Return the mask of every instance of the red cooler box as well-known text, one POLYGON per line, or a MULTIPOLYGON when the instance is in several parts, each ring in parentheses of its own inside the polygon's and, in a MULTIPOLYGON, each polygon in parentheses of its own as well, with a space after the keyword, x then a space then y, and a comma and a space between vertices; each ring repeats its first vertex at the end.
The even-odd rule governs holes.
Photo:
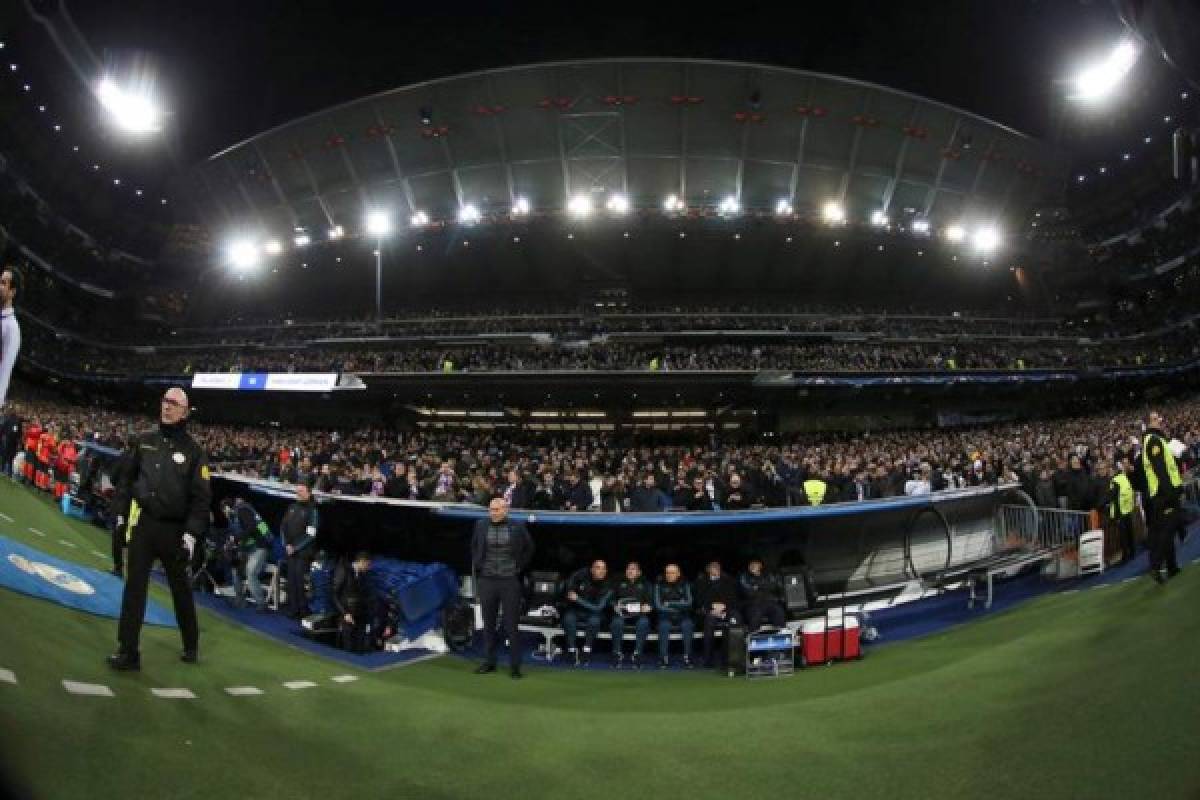
POLYGON ((805 622, 801 628, 802 650, 805 664, 812 665, 853 658, 861 658, 859 621, 854 616, 842 618, 816 619, 805 622))

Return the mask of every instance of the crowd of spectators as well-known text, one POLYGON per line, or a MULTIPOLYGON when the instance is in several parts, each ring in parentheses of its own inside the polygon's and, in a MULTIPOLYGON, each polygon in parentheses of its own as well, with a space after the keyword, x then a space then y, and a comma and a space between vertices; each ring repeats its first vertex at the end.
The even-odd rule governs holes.
MULTIPOLYGON (((491 496, 504 495, 516 506, 540 509, 650 511, 672 508, 703 509, 804 504, 803 482, 815 478, 828 484, 823 502, 858 500, 1001 483, 1019 483, 1041 505, 1057 506, 1059 497, 1075 510, 1091 510, 1107 500, 1107 480, 1094 476, 1102 464, 1107 472, 1119 469, 1124 459, 1137 457, 1143 409, 973 428, 891 431, 859 435, 801 434, 757 438, 704 434, 702 438, 644 439, 627 433, 542 435, 523 431, 404 431, 383 429, 327 430, 193 424, 189 428, 217 465, 250 477, 309 484, 326 493, 485 504, 491 496)), ((40 398, 17 404, 18 415, 112 447, 121 448, 133 430, 151 426, 151 420, 119 412, 69 405, 40 398)), ((1200 397, 1163 406, 1168 434, 1185 444, 1184 467, 1200 462, 1200 397)))

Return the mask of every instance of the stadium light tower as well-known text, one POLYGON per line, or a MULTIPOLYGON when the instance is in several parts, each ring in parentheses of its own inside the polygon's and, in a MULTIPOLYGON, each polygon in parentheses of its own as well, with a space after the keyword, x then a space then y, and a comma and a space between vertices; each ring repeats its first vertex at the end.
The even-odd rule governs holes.
POLYGON ((111 77, 106 76, 100 80, 95 89, 95 95, 110 117, 116 127, 126 133, 133 135, 143 135, 161 132, 163 112, 148 91, 122 89, 111 77))
POLYGON ((376 271, 376 315, 377 325, 382 325, 382 242, 384 237, 390 234, 392 227, 390 214, 382 210, 374 210, 368 212, 365 219, 365 229, 368 235, 375 237, 376 245, 374 252, 376 271))
POLYGON ((1106 57, 1083 68, 1075 77, 1072 82, 1074 89, 1073 99, 1085 104, 1096 104, 1102 102, 1112 95, 1136 63, 1139 53, 1138 45, 1132 39, 1125 39, 1118 43, 1106 57))

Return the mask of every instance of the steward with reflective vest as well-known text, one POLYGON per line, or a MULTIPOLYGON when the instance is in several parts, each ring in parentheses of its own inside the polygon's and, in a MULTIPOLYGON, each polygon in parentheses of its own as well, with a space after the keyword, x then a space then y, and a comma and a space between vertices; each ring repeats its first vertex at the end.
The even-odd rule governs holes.
MULTIPOLYGON (((1107 491, 1108 501, 1106 509, 1109 518, 1115 525, 1122 551, 1122 563, 1128 563, 1133 557, 1136 551, 1134 531, 1135 491, 1127 473, 1129 469, 1127 463, 1122 463, 1119 470, 1112 477, 1108 484, 1107 491)), ((1107 471, 1106 464, 1103 471, 1107 471)))
POLYGON ((1161 584, 1179 572, 1173 535, 1183 519, 1180 507, 1183 481, 1175 458, 1168 445, 1168 437, 1164 434, 1162 416, 1153 411, 1149 417, 1147 430, 1142 440, 1141 464, 1147 499, 1148 535, 1151 562, 1150 567, 1152 577, 1161 584))

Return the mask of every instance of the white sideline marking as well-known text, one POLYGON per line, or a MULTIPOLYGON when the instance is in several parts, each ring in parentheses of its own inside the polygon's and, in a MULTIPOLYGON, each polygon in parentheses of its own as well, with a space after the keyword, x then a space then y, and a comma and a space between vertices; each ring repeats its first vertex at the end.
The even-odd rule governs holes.
POLYGON ((108 558, 108 555, 94 550, 90 552, 94 556, 99 558, 104 559, 108 558))
POLYGON ((264 694, 263 690, 250 686, 242 686, 238 687, 229 687, 224 690, 231 696, 251 696, 264 694))
POLYGON ((165 699, 196 699, 196 695, 191 690, 184 688, 152 688, 151 691, 154 696, 165 699))
POLYGON ((1122 583, 1128 583, 1137 580, 1139 576, 1135 575, 1127 578, 1122 581, 1122 583))
POLYGON ((0 683, 4 683, 17 684, 17 680, 14 672, 7 669, 0 668, 0 683))
POLYGON ((1071 589, 1063 592, 1061 593, 1064 594, 1070 594, 1075 593, 1079 591, 1078 589, 1071 589))
POLYGON ((72 548, 76 548, 79 546, 75 543, 67 540, 59 540, 59 543, 65 546, 72 548))
POLYGON ((65 690, 72 694, 109 697, 115 696, 112 690, 105 685, 85 683, 67 680, 63 680, 62 684, 65 690))
POLYGON ((6 514, 0 512, 0 518, 2 518, 9 523, 13 523, 14 519, 6 514))
POLYGON ((284 687, 291 690, 297 690, 316 687, 318 685, 314 682, 305 680, 299 680, 295 681, 290 681, 283 684, 284 687))
POLYGON ((330 680, 337 683, 347 683, 357 681, 359 677, 352 675, 339 675, 333 676, 330 680))
POLYGON ((43 537, 47 536, 45 533, 35 528, 31 527, 27 529, 34 534, 43 537))

